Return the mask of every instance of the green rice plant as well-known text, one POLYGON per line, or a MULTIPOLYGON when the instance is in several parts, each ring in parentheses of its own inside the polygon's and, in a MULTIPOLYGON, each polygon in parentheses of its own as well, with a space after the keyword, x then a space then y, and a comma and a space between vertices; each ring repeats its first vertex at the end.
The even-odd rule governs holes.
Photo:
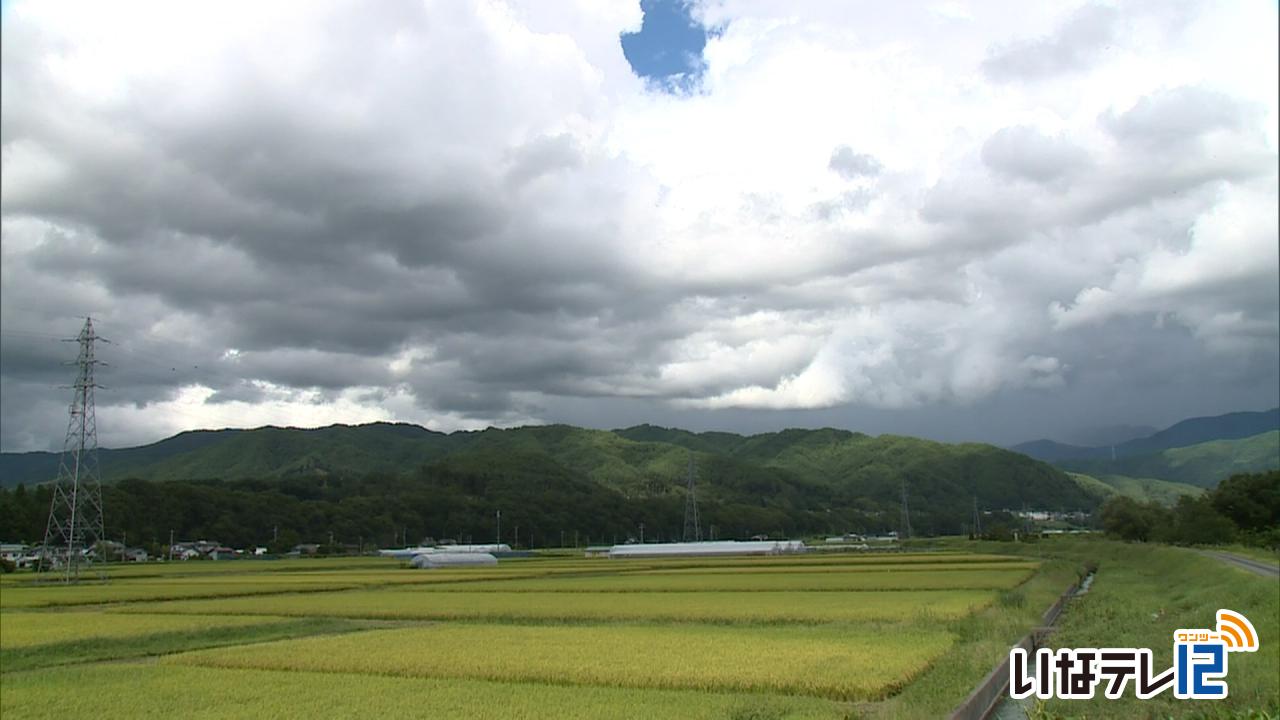
POLYGON ((742 571, 730 574, 654 573, 596 576, 566 576, 532 579, 495 580, 469 583, 435 584, 417 589, 425 591, 448 592, 502 591, 507 592, 676 592, 687 593, 741 591, 873 591, 896 590, 1001 589, 1013 588, 1031 576, 1035 571, 1022 565, 1006 569, 950 570, 935 572, 856 572, 778 573, 742 571))
POLYGON ((165 662, 202 666, 326 672, 351 672, 378 675, 544 682, 559 684, 726 691, 758 691, 820 696, 844 700, 881 698, 920 672, 953 641, 945 631, 898 624, 863 627, 840 625, 782 628, 777 627, 545 626, 472 624, 425 626, 286 641, 170 656, 165 662))
POLYGON ((491 682, 470 680, 387 677, 362 674, 245 670, 128 663, 116 663, 22 673, 6 677, 0 699, 0 717, 36 720, 91 716, 105 720, 156 719, 221 720, 248 717, 310 720, 329 717, 409 717, 487 720, 498 715, 506 720, 633 720, 637 718, 678 718, 690 720, 765 718, 772 720, 838 720, 847 717, 845 705, 822 699, 749 693, 721 693, 491 682))
MULTIPOLYGON (((368 627, 372 622, 324 618, 285 619, 279 618, 263 618, 263 622, 240 624, 197 624, 191 627, 162 630, 159 624, 131 635, 92 635, 43 644, 0 648, 0 671, 9 677, 13 673, 55 666, 163 655, 196 649, 245 644, 328 633, 345 632, 368 627)), ((111 623, 111 618, 101 620, 104 624, 111 623)))
POLYGON ((723 623, 807 623, 899 620, 925 617, 943 620, 963 616, 994 601, 994 591, 970 590, 854 592, 797 592, 777 591, 670 594, 650 592, 613 593, 477 592, 351 591, 145 603, 121 607, 122 612, 201 614, 257 614, 396 619, 475 620, 576 622, 591 621, 700 622, 723 623))
POLYGON ((273 578, 259 583, 239 582, 199 583, 178 580, 166 582, 84 582, 70 585, 52 584, 6 588, 0 595, 0 609, 8 610, 12 609, 116 603, 150 600, 251 595, 345 589, 359 587, 355 584, 335 582, 322 583, 308 582, 291 582, 273 578))
POLYGON ((109 614, 98 611, 71 611, 67 612, 0 612, 0 650, 4 650, 100 638, 116 638, 179 631, 194 632, 210 628, 256 625, 277 622, 284 618, 268 616, 198 616, 109 614))

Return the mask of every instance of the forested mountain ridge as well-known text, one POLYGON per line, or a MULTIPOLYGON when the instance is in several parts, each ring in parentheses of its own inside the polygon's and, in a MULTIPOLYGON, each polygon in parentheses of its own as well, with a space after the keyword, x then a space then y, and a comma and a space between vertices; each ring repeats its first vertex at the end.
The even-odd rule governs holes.
POLYGON ((1246 438, 1208 441, 1187 446, 1172 448, 1155 453, 1110 459, 1077 459, 1056 461, 1056 465, 1070 471, 1099 475, 1109 475, 1139 478, 1153 478, 1168 482, 1185 484, 1203 488, 1210 488, 1231 475, 1280 469, 1280 431, 1270 431, 1246 438))
MULTIPOLYGON (((145 447, 101 451, 102 473, 105 481, 128 478, 158 481, 352 476, 411 472, 459 453, 492 454, 498 459, 517 453, 543 453, 564 467, 626 495, 646 495, 672 481, 683 482, 691 454, 700 467, 729 463, 742 475, 754 467, 783 471, 796 480, 856 494, 897 495, 903 479, 943 485, 970 493, 990 488, 993 501, 1017 507, 1043 499, 1075 507, 1089 504, 1087 497, 1077 495, 1065 474, 1025 456, 984 444, 949 444, 892 435, 875 437, 837 429, 790 430, 746 436, 729 433, 694 434, 682 430, 642 426, 614 431, 592 430, 563 425, 531 426, 445 434, 406 424, 375 423, 355 426, 337 425, 314 429, 266 427, 255 429, 187 432, 145 447)), ((0 454, 0 485, 38 484, 56 473, 57 454, 0 454)))
MULTIPOLYGON (((391 531, 481 535, 497 510, 529 509, 526 528, 554 524, 612 536, 643 521, 667 538, 680 529, 691 460, 705 526, 718 525, 722 537, 767 533, 877 531, 897 529, 904 489, 911 505, 913 530, 920 533, 960 532, 970 519, 975 499, 983 509, 1091 510, 1102 499, 1050 465, 991 445, 942 443, 888 435, 876 437, 835 429, 792 430, 748 436, 719 433, 698 434, 648 426, 611 432, 556 425, 442 434, 414 426, 380 423, 309 430, 278 428, 184 434, 148 447, 104 452, 102 462, 109 503, 129 508, 139 532, 157 531, 155 523, 202 528, 221 537, 260 537, 261 526, 286 524, 306 538, 308 530, 343 517, 342 527, 363 528, 362 536, 389 539, 391 531)), ((0 465, 5 486, 27 483, 25 498, 38 493, 33 477, 11 474, 10 455, 0 465)), ((19 456, 18 469, 30 469, 29 458, 19 456)), ((13 527, 40 523, 28 517, 13 527)))

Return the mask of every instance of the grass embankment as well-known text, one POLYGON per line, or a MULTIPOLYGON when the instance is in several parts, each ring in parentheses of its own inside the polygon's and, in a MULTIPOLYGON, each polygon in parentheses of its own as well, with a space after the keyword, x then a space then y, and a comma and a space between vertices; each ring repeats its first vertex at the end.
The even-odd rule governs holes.
POLYGON ((1130 693, 1120 700, 1065 701, 1056 699, 1043 704, 1046 717, 1116 717, 1139 718, 1189 717, 1225 717, 1253 710, 1267 710, 1272 718, 1280 716, 1280 583, 1225 564, 1185 548, 1100 541, 1066 539, 1048 544, 1047 551, 1067 557, 1094 559, 1100 567, 1091 591, 1070 603, 1050 644, 1055 647, 1151 647, 1156 668, 1163 670, 1173 665, 1173 631, 1184 628, 1213 628, 1217 609, 1228 608, 1244 614, 1254 625, 1262 642, 1257 653, 1229 653, 1228 671, 1229 698, 1218 701, 1177 700, 1170 690, 1150 700, 1138 701, 1130 693))
POLYGON ((946 623, 945 627, 955 638, 953 645, 936 659, 929 670, 904 687, 901 693, 883 702, 858 707, 860 714, 874 718, 932 719, 947 716, 968 694, 1008 653, 1010 647, 1040 623, 1041 614, 1080 576, 1081 564, 1074 559, 1046 559, 1037 574, 1017 588, 998 592, 992 604, 968 616, 956 618, 946 623))

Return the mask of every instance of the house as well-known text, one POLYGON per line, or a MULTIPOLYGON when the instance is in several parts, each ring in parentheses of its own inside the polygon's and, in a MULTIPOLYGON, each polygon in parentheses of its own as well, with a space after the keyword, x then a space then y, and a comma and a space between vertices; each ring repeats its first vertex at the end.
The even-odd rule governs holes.
POLYGON ((122 559, 127 562, 145 562, 150 558, 146 550, 139 548, 125 548, 122 553, 122 559))
POLYGON ((26 553, 29 547, 24 544, 20 543, 4 543, 0 545, 0 558, 12 562, 18 562, 26 553))
POLYGON ((220 549, 233 555, 234 551, 224 547, 217 541, 199 540, 192 542, 181 542, 173 544, 169 549, 169 555, 175 559, 186 560, 206 558, 217 559, 212 556, 220 549))

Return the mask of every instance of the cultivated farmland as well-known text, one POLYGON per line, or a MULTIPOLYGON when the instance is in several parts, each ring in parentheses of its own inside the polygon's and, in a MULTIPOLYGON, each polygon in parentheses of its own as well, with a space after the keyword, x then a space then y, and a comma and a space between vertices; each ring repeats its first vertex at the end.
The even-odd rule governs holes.
POLYGON ((936 717, 952 709, 1075 576, 1078 561, 944 551, 914 554, 617 561, 571 557, 504 560, 497 568, 414 571, 391 559, 174 563, 110 569, 110 582, 69 587, 31 584, 29 575, 9 575, 0 584, 0 709, 5 717, 348 717, 557 718, 638 717, 753 718, 936 717))
MULTIPOLYGON (((1049 582, 1035 560, 953 552, 882 555, 829 555, 785 558, 680 558, 616 561, 570 557, 507 560, 497 567, 417 572, 388 559, 166 564, 112 568, 110 582, 64 587, 6 580, 1 598, 6 718, 52 714, 46 694, 61 683, 108 687, 120 681, 116 669, 94 661, 159 656, 162 661, 134 667, 156 698, 166 696, 170 683, 199 678, 199 686, 251 670, 279 679, 282 694, 326 692, 336 683, 359 695, 385 685, 373 707, 395 707, 390 698, 428 681, 445 717, 487 717, 495 698, 515 693, 514 716, 601 717, 612 701, 660 709, 663 716, 841 717, 855 703, 873 703, 893 695, 957 647, 963 625, 977 612, 1000 612, 1001 598, 1049 582)), ((119 707, 124 715, 147 714, 142 704, 119 707)), ((218 718, 217 702, 197 710, 218 718)))

